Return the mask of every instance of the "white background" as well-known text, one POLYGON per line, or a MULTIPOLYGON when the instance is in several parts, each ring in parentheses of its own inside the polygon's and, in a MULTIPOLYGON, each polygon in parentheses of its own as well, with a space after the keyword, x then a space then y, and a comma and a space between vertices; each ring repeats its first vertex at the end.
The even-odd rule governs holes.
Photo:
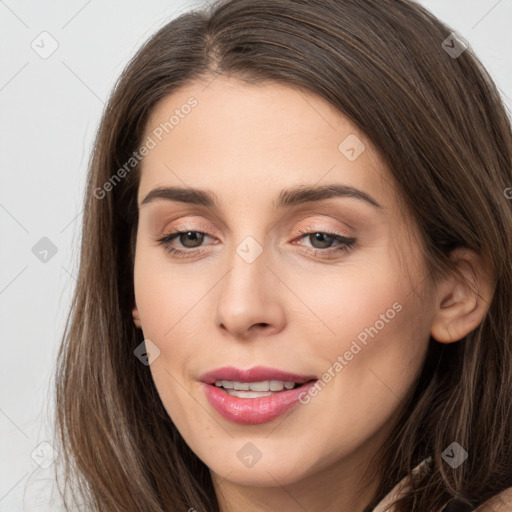
MULTIPOLYGON (((0 380, 0 512, 36 511, 55 512, 61 508, 48 502, 49 485, 40 494, 35 483, 52 478, 53 468, 43 469, 30 457, 40 442, 52 440, 52 411, 54 362, 75 281, 81 221, 81 203, 89 154, 104 102, 122 69, 144 40, 176 15, 201 5, 200 0, 178 1, 153 0, 144 2, 129 0, 65 0, 47 2, 0 0, 0 171, 2 175, 0 193, 1 258, 0 263, 0 323, 1 329, 0 380), (44 31, 49 32, 59 45, 54 54, 43 60, 30 45, 44 31), (58 249, 56 255, 44 264, 33 254, 32 247, 43 237, 48 237, 58 249)), ((508 106, 512 110, 512 63, 509 51, 512 46, 512 0, 422 0, 423 4, 466 39, 494 78, 508 106)))

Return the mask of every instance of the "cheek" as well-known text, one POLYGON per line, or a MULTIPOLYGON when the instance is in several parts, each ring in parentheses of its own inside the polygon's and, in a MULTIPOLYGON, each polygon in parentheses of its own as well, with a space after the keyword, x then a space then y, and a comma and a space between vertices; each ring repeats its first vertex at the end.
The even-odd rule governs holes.
MULTIPOLYGON (((155 251, 142 249, 137 255, 134 269, 135 297, 142 323, 145 337, 167 343, 179 332, 184 335, 183 329, 193 329, 204 323, 204 318, 198 318, 201 309, 200 304, 205 295, 214 285, 218 278, 210 273, 202 273, 199 279, 195 271, 185 265, 171 265, 162 255, 155 251)), ((190 332, 186 339, 195 340, 190 332)))
POLYGON ((419 285, 413 294, 414 287, 422 282, 421 272, 411 268, 409 274, 389 259, 387 265, 355 267, 339 273, 339 277, 307 279, 303 282, 300 291, 307 299, 307 303, 319 321, 309 323, 312 327, 304 326, 308 333, 308 338, 315 341, 315 359, 324 365, 317 368, 330 391, 324 394, 348 407, 348 417, 356 418, 366 415, 369 419, 379 410, 384 415, 390 413, 410 388, 422 365, 430 337, 427 306, 422 298, 423 289, 419 285))
POLYGON ((382 253, 370 261, 361 261, 341 266, 336 270, 331 269, 314 273, 305 272, 299 276, 290 273, 285 276, 296 296, 303 300, 299 305, 308 315, 308 321, 294 318, 303 324, 310 335, 314 334, 317 338, 316 347, 319 340, 331 355, 349 349, 351 340, 358 339, 363 343, 370 335, 367 330, 375 326, 379 332, 400 332, 403 326, 399 319, 411 313, 410 292, 412 285, 399 277, 400 273, 387 254, 382 253))

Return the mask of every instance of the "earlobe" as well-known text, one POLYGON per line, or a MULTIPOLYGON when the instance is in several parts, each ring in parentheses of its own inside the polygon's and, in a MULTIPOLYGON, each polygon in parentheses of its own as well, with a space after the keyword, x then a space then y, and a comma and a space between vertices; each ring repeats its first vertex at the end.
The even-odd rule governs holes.
POLYGON ((437 297, 436 310, 431 328, 431 336, 440 343, 452 343, 460 340, 475 329, 482 323, 488 310, 494 291, 494 282, 486 266, 483 258, 475 252, 466 248, 459 248, 452 251, 450 256, 457 264, 458 274, 445 277, 437 286, 437 297))
POLYGON ((132 314, 135 326, 138 328, 142 328, 141 324, 140 319, 139 313, 136 305, 135 305, 132 311, 132 314))

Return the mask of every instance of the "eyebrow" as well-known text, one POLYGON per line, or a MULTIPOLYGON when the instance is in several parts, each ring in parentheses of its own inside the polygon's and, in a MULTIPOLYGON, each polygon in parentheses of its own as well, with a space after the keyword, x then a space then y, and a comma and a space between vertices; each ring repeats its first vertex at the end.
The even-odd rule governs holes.
MULTIPOLYGON (((277 199, 271 205, 276 209, 294 206, 304 203, 319 201, 335 197, 343 197, 354 198, 363 201, 380 210, 384 210, 383 206, 379 204, 376 200, 366 193, 356 188, 350 186, 338 184, 330 184, 332 185, 299 187, 282 190, 277 199)), ((146 196, 141 203, 142 206, 159 199, 204 206, 209 208, 218 209, 218 201, 215 194, 205 190, 179 187, 159 187, 150 191, 146 196)))

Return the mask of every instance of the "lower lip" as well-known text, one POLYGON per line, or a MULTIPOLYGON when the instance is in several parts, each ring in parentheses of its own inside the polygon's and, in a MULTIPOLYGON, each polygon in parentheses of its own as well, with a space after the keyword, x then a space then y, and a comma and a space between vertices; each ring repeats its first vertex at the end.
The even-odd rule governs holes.
POLYGON ((241 424, 251 425, 265 423, 271 421, 285 413, 299 403, 299 397, 306 393, 317 381, 311 381, 297 388, 278 392, 271 395, 257 398, 241 398, 229 395, 226 391, 214 385, 202 383, 207 398, 212 406, 221 416, 230 421, 241 424))

